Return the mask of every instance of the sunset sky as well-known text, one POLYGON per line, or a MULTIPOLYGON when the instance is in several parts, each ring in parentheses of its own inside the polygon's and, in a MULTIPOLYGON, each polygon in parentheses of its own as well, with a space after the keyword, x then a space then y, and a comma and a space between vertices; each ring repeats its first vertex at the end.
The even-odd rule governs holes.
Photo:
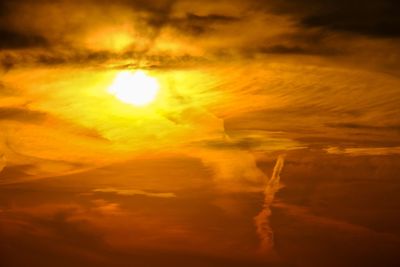
POLYGON ((396 0, 115 0, 0 0, 0 267, 145 266, 162 267, 323 267, 392 267, 400 265, 400 3, 396 0))

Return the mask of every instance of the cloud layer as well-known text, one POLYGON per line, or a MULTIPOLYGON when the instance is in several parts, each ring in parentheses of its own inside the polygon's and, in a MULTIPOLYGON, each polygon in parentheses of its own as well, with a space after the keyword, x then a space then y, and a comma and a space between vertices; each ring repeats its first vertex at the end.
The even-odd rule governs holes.
MULTIPOLYGON (((0 192, 0 239, 9 240, 0 249, 9 264, 23 266, 16 252, 26 251, 27 258, 39 262, 38 255, 58 255, 72 260, 67 265, 108 265, 115 259, 124 266, 133 259, 156 266, 165 262, 152 259, 154 253, 179 265, 198 262, 200 266, 263 266, 267 264, 283 266, 321 266, 326 258, 335 266, 354 266, 355 258, 370 247, 387 256, 387 266, 395 260, 398 231, 397 183, 400 123, 400 24, 397 1, 321 0, 268 1, 214 0, 195 1, 187 0, 86 0, 74 1, 26 0, 12 1, 0 0, 0 192), (159 82, 160 90, 156 100, 148 106, 140 108, 120 102, 107 92, 118 72, 143 70, 159 82), (362 239, 359 251, 343 244, 357 244, 362 239), (338 253, 331 253, 330 245, 340 248, 338 253), (281 190, 281 175, 286 187, 281 190), (144 252, 133 255, 139 248, 144 252)), ((53 265, 55 259, 51 258, 45 263, 53 265)))

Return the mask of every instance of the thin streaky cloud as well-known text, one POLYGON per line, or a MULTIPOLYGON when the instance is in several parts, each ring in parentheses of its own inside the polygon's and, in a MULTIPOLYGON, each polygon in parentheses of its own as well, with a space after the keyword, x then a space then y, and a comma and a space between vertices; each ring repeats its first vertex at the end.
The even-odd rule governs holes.
POLYGON ((271 213, 270 207, 274 200, 276 194, 281 187, 280 180, 280 175, 284 165, 284 157, 282 155, 278 157, 274 167, 272 175, 268 181, 266 186, 264 190, 264 199, 263 208, 259 214, 254 218, 256 227, 260 240, 260 244, 259 248, 260 252, 270 252, 274 245, 274 240, 273 231, 270 225, 269 220, 271 213))

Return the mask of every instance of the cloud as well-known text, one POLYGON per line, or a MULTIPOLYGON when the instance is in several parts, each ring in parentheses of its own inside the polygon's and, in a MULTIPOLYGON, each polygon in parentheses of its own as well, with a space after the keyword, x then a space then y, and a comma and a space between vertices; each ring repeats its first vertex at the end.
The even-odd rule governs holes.
POLYGON ((91 208, 93 213, 97 213, 103 216, 118 216, 122 215, 126 212, 125 211, 121 209, 120 204, 107 201, 103 199, 96 199, 91 202, 95 205, 91 208))
POLYGON ((23 108, 11 107, 0 107, 0 120, 13 120, 23 122, 31 122, 35 123, 43 121, 47 116, 45 112, 35 111, 23 108))
POLYGON ((348 148, 330 147, 324 150, 330 154, 346 154, 352 156, 376 156, 393 155, 400 154, 400 147, 366 147, 348 148))
POLYGON ((198 15, 188 12, 185 17, 181 18, 172 18, 168 24, 183 32, 190 35, 199 36, 206 34, 212 33, 215 29, 214 27, 217 25, 229 24, 240 21, 241 18, 230 16, 216 14, 198 15))
POLYGON ((261 47, 257 50, 261 53, 270 54, 292 55, 323 55, 327 56, 329 55, 331 56, 336 54, 339 53, 339 52, 332 48, 328 48, 323 46, 322 44, 322 47, 311 47, 296 45, 288 46, 280 44, 277 45, 261 47))
POLYGON ((151 197, 162 198, 172 198, 177 196, 173 193, 165 193, 147 192, 142 190, 128 189, 119 189, 110 187, 108 188, 102 188, 94 189, 93 191, 97 193, 111 193, 124 196, 135 196, 135 195, 151 197))
MULTIPOLYGON (((61 232, 51 237, 55 244, 66 242, 69 249, 79 248, 79 236, 103 244, 103 239, 79 231, 83 225, 105 235, 104 240, 118 248, 135 251, 140 245, 168 249, 172 243, 185 249, 199 250, 231 256, 232 251, 253 250, 256 245, 263 255, 279 247, 279 223, 275 225, 275 208, 287 211, 290 215, 312 224, 351 232, 355 229, 327 217, 343 216, 347 220, 361 220, 366 203, 372 219, 362 221, 384 228, 395 220, 398 211, 379 204, 388 193, 396 191, 392 184, 377 181, 394 181, 398 172, 395 156, 400 154, 399 127, 400 82, 397 74, 400 60, 397 2, 390 0, 363 2, 359 1, 307 0, 282 1, 164 0, 76 0, 0 1, 0 59, 3 70, 0 87, 0 185, 5 189, 24 185, 5 185, 29 180, 48 179, 26 183, 26 187, 40 188, 32 199, 39 201, 45 198, 44 188, 57 186, 67 190, 81 186, 86 188, 87 195, 102 198, 82 202, 77 209, 42 207, 30 211, 0 212, 23 223, 23 217, 44 232, 61 232), (160 95, 152 105, 141 109, 121 103, 106 93, 117 72, 144 68, 161 83, 160 95), (282 150, 293 150, 294 158, 278 157, 270 180, 265 175, 265 163, 259 158, 280 154, 282 150), (274 205, 277 191, 299 205, 309 205, 310 212, 274 205), (283 165, 290 172, 291 186, 279 192, 283 165), (227 211, 222 215, 208 199, 227 211), (328 215, 319 217, 311 214, 322 210, 328 215), (319 155, 311 161, 309 154, 316 151, 319 155), (224 216, 236 218, 228 225, 224 216), (382 220, 388 213, 393 220, 382 220), (262 202, 261 211, 255 206, 262 202), (196 200, 190 203, 185 197, 196 200), (254 224, 259 238, 255 237, 254 224)), ((60 192, 53 191, 47 201, 53 201, 60 192)), ((51 247, 45 239, 38 243, 51 247)), ((64 201, 71 201, 71 194, 64 201)))
POLYGON ((48 44, 47 40, 43 37, 38 35, 30 35, 4 30, 0 30, 0 49, 24 49, 29 48, 44 47, 48 45, 48 44))
POLYGON ((302 19, 302 24, 309 27, 324 27, 333 30, 345 31, 352 32, 379 37, 400 37, 400 21, 395 11, 400 8, 398 1, 389 0, 381 1, 370 1, 367 3, 356 0, 351 1, 323 1, 318 11, 302 19), (323 2, 326 2, 328 8, 324 8, 323 2))
POLYGON ((348 122, 342 122, 340 123, 327 123, 326 125, 330 127, 342 128, 353 129, 365 129, 369 130, 388 131, 400 131, 400 125, 385 125, 381 126, 377 125, 369 125, 356 123, 348 122))
POLYGON ((399 8, 399 3, 395 0, 375 0, 366 2, 358 0, 345 1, 325 0, 321 1, 315 0, 297 0, 288 2, 286 1, 277 0, 273 1, 262 1, 258 4, 270 12, 272 12, 288 14, 298 19, 299 25, 305 27, 321 27, 329 30, 350 32, 378 37, 398 37, 400 34, 400 21, 396 13, 399 8))
POLYGON ((213 171, 213 177, 216 189, 222 192, 250 192, 259 191, 259 187, 265 177, 264 173, 256 166, 255 156, 249 151, 237 149, 208 149, 200 148, 200 150, 191 152, 191 154, 201 159, 204 164, 213 171))
POLYGON ((392 10, 396 10, 397 4, 393 0, 375 1, 363 4, 357 0, 348 2, 327 0, 321 1, 253 1, 209 1, 193 4, 186 0, 172 0, 134 1, 120 0, 112 2, 87 0, 81 1, 27 1, 3 2, 4 11, 0 18, 0 33, 3 33, 2 46, 7 49, 1 53, 3 67, 8 70, 12 67, 31 65, 94 66, 110 67, 117 66, 149 67, 154 66, 168 67, 172 59, 175 63, 186 61, 196 65, 198 61, 245 58, 275 55, 295 55, 337 58, 350 62, 356 59, 362 61, 374 61, 373 65, 379 64, 391 69, 388 64, 397 65, 400 52, 396 41, 389 38, 383 42, 368 37, 397 37, 399 22, 392 10), (372 52, 382 54, 382 56, 372 58, 365 55, 372 52), (360 34, 368 35, 366 39, 358 38, 360 34), (363 50, 357 47, 363 43, 363 50), (69 10, 66 17, 64 10, 69 10))
MULTIPOLYGON (((398 116, 389 116, 396 108, 398 97, 397 91, 398 81, 393 77, 369 71, 353 70, 311 64, 304 66, 302 62, 269 62, 261 59, 249 62, 244 66, 241 62, 206 64, 196 67, 149 70, 149 74, 158 78, 162 85, 162 95, 155 107, 142 112, 118 102, 106 93, 106 89, 120 69, 97 68, 93 69, 80 69, 63 66, 9 71, 3 78, 4 88, 12 92, 20 103, 29 102, 25 106, 16 102, 15 107, 3 107, 2 134, 3 143, 8 142, 13 151, 30 158, 53 161, 70 162, 77 170, 84 166, 93 168, 131 159, 145 150, 163 151, 167 148, 200 158, 208 166, 215 169, 215 177, 229 188, 258 188, 263 176, 255 165, 253 152, 272 151, 310 146, 342 146, 355 147, 367 141, 377 147, 398 146, 397 131, 378 131, 371 136, 371 128, 351 128, 332 127, 338 120, 349 121, 362 125, 374 125, 379 128, 398 124, 398 116), (37 120, 30 124, 28 118, 37 120), (70 143, 66 146, 66 137, 70 143)), ((7 155, 8 160, 16 165, 25 165, 27 160, 7 155)))
POLYGON ((275 164, 272 175, 268 181, 264 190, 264 197, 263 208, 259 214, 254 218, 257 231, 260 241, 259 251, 263 253, 270 252, 274 245, 274 240, 273 231, 270 225, 269 220, 270 215, 271 217, 271 212, 270 208, 274 200, 276 194, 281 187, 280 180, 280 175, 284 165, 284 156, 279 156, 275 164))

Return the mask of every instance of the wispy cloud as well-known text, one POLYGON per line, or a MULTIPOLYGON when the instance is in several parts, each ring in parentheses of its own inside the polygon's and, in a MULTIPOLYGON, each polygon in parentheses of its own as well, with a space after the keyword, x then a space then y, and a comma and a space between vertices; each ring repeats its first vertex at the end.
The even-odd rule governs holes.
POLYGON ((260 246, 259 248, 260 252, 269 252, 273 248, 274 244, 273 230, 269 224, 269 218, 271 214, 270 206, 273 203, 276 192, 278 192, 281 187, 280 180, 280 175, 284 165, 284 156, 279 156, 274 167, 272 175, 268 181, 266 186, 264 190, 264 199, 263 208, 259 214, 254 218, 257 230, 260 240, 260 246))
POLYGON ((400 154, 400 147, 368 147, 348 148, 330 147, 324 150, 330 154, 346 154, 352 156, 376 156, 387 155, 400 154))
POLYGON ((160 192, 162 193, 152 192, 147 192, 142 190, 130 189, 121 189, 109 187, 107 188, 101 188, 95 189, 92 191, 99 193, 111 193, 119 195, 128 196, 142 195, 143 196, 161 198, 172 198, 177 196, 173 193, 166 193, 160 192))

